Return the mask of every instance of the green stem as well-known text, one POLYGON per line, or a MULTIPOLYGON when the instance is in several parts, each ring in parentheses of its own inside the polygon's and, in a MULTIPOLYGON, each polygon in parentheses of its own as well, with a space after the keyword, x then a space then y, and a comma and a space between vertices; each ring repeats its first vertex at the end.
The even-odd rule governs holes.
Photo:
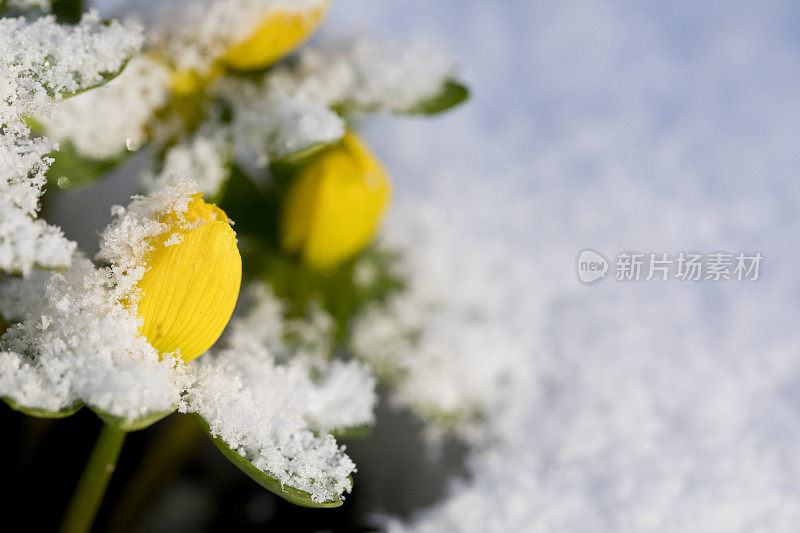
POLYGON ((106 424, 104 424, 68 507, 60 529, 60 533, 89 533, 101 503, 107 486, 116 466, 117 459, 125 439, 126 433, 106 424))
POLYGON ((166 486, 179 475, 186 463, 194 457, 205 436, 191 416, 175 415, 167 418, 152 439, 132 478, 126 482, 124 490, 115 503, 107 529, 114 532, 132 530, 140 523, 166 486))

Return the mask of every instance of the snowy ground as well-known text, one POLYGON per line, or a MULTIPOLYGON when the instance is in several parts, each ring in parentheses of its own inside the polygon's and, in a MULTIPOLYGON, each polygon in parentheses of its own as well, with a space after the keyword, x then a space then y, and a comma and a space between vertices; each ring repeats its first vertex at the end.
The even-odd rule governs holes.
POLYGON ((456 298, 488 298, 493 309, 504 309, 488 327, 503 327, 513 339, 484 357, 516 369, 514 382, 502 392, 505 403, 490 423, 493 444, 477 448, 469 460, 474 479, 454 486, 447 500, 403 527, 424 531, 794 531, 800 516, 800 343, 795 331, 798 314, 797 234, 800 101, 800 47, 796 36, 800 11, 788 2, 657 5, 583 3, 374 1, 369 3, 340 0, 326 28, 350 24, 375 32, 434 36, 458 56, 475 95, 469 107, 436 121, 374 123, 369 136, 396 176, 399 199, 389 233, 413 246, 422 223, 432 244, 418 248, 420 254, 437 252, 431 260, 456 269, 440 279, 440 292, 456 298), (593 247, 612 257, 619 252, 760 251, 765 259, 757 282, 619 282, 609 278, 593 286, 581 286, 575 275, 575 258, 583 247, 593 247))

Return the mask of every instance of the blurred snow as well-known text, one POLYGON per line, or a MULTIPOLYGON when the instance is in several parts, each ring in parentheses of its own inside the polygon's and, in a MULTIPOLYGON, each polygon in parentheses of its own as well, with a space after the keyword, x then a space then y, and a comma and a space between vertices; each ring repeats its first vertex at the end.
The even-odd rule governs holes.
MULTIPOLYGON (((514 383, 504 390, 505 402, 488 425, 494 441, 477 448, 470 460, 473 479, 455 484, 444 503, 425 512, 403 528, 426 531, 794 531, 800 515, 800 347, 795 333, 798 316, 797 231, 800 98, 800 47, 796 36, 800 11, 789 2, 677 4, 505 2, 338 0, 325 29, 336 34, 349 25, 377 34, 435 36, 458 57, 475 96, 469 106, 435 121, 372 121, 367 135, 396 177, 398 202, 388 228, 395 236, 407 228, 409 247, 423 222, 448 265, 478 269, 473 275, 505 294, 508 311, 503 324, 528 356, 514 362, 514 383), (583 287, 575 276, 575 257, 586 246, 613 256, 620 251, 761 251, 765 257, 761 280, 749 283, 616 282, 610 279, 583 287), (419 212, 439 214, 420 221, 419 212)), ((455 271, 449 286, 454 298, 486 287, 455 271)), ((503 365, 509 359, 486 353, 503 365)))

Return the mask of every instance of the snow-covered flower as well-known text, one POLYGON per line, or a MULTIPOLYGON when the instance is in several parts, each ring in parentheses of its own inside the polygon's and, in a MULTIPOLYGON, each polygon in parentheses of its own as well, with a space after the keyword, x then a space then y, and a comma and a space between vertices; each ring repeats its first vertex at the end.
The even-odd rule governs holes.
POLYGON ((190 361, 203 353, 218 339, 229 320, 235 306, 241 282, 242 266, 235 235, 224 211, 203 201, 200 194, 195 194, 185 212, 173 211, 164 216, 161 221, 171 229, 156 238, 147 260, 147 269, 138 284, 141 298, 138 302, 138 313, 143 319, 142 332, 152 346, 163 354, 179 350, 184 361, 190 361))
POLYGON ((276 354, 294 354, 273 332, 283 331, 277 299, 263 290, 252 295, 255 317, 235 319, 222 348, 199 359, 199 365, 183 362, 198 355, 215 340, 230 315, 239 284, 240 264, 234 236, 223 211, 202 201, 192 180, 176 179, 158 193, 134 198, 127 207, 114 206, 115 220, 102 232, 99 267, 80 257, 68 272, 10 280, 0 286, 0 313, 16 322, 0 337, 0 396, 15 408, 39 416, 67 416, 86 404, 108 423, 127 431, 147 426, 175 410, 194 415, 231 459, 251 465, 256 480, 284 497, 310 505, 337 505, 343 491, 350 489, 354 465, 327 431, 371 424, 375 402, 374 377, 359 363, 338 363, 312 353, 279 360, 276 354))
MULTIPOLYGON (((346 126, 350 114, 359 112, 436 113, 465 99, 466 89, 452 81, 452 63, 417 47, 382 48, 366 40, 307 50, 296 58, 263 70, 298 47, 318 26, 330 0, 176 0, 167 3, 181 16, 156 20, 145 37, 137 26, 103 22, 92 12, 74 29, 56 24, 54 18, 0 20, 0 133, 0 268, 26 277, 0 279, 0 324, 10 326, 0 333, 0 397, 15 409, 39 417, 65 417, 86 406, 106 422, 99 442, 149 425, 175 412, 193 416, 227 457, 260 484, 292 502, 310 506, 337 506, 351 488, 355 466, 333 435, 373 424, 376 380, 367 364, 343 356, 340 335, 348 318, 332 308, 307 301, 309 316, 290 316, 272 289, 296 312, 297 302, 274 286, 250 283, 248 311, 231 320, 242 278, 242 260, 227 212, 203 201, 202 195, 223 203, 228 213, 256 220, 256 235, 241 233, 258 246, 269 240, 257 219, 265 214, 283 233, 283 252, 270 240, 274 256, 295 254, 322 270, 356 254, 371 241, 383 217, 390 194, 389 178, 379 162, 346 126), (112 208, 113 222, 104 230, 94 262, 79 252, 57 229, 35 219, 49 164, 62 184, 92 182, 147 143, 156 157, 142 180, 149 194, 112 208), (279 164, 300 170, 283 202, 263 202, 279 164), (241 209, 235 197, 243 192, 257 203, 241 209), (36 271, 35 267, 61 268, 57 273, 36 271), (143 44, 144 54, 131 57, 143 44)), ((290 269, 325 277, 283 256, 290 269)))
POLYGON ((310 161, 302 167, 294 178, 286 194, 281 221, 281 244, 287 252, 298 255, 307 263, 319 268, 328 268, 356 254, 370 242, 382 221, 390 196, 390 180, 384 168, 356 134, 350 131, 336 144, 313 155, 310 161))
POLYGON ((210 2, 203 0, 170 0, 162 3, 153 13, 152 22, 154 29, 151 35, 152 47, 178 71, 192 71, 205 75, 221 63, 229 67, 248 70, 263 68, 290 52, 302 43, 318 26, 331 0, 214 0, 210 2))
POLYGON ((324 10, 327 0, 289 1, 218 0, 209 3, 193 0, 163 1, 164 16, 155 17, 148 32, 143 54, 133 59, 123 73, 104 87, 62 102, 55 116, 35 116, 50 137, 75 151, 75 161, 89 160, 88 164, 75 167, 83 170, 99 161, 111 166, 124 161, 127 154, 149 144, 159 156, 142 180, 148 192, 158 190, 177 170, 196 179, 206 197, 217 198, 231 176, 231 164, 260 169, 281 160, 337 143, 345 135, 347 114, 365 112, 386 112, 402 114, 428 114, 442 111, 466 99, 466 89, 454 81, 454 63, 436 48, 421 42, 386 44, 363 36, 301 48, 293 61, 279 61, 266 71, 241 73, 222 62, 226 50, 254 33, 260 20, 290 20, 279 14, 289 12, 306 21, 324 10))
POLYGON ((329 5, 330 0, 324 0, 302 7, 302 2, 276 9, 265 16, 251 35, 230 47, 225 53, 222 60, 229 67, 244 71, 263 69, 301 45, 310 36, 320 23, 329 5))

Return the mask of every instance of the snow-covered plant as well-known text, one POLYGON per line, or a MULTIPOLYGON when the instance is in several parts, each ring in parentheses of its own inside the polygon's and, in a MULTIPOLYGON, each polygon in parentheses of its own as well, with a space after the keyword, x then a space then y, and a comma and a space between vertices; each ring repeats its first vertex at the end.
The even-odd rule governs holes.
POLYGON ((63 102, 57 116, 36 118, 48 135, 61 143, 71 157, 56 160, 53 178, 68 177, 63 186, 75 186, 98 177, 149 143, 155 156, 151 170, 142 177, 147 190, 158 189, 171 174, 192 172, 203 193, 215 198, 225 191, 233 166, 253 165, 257 174, 268 174, 268 164, 297 160, 338 142, 345 134, 347 122, 355 112, 382 111, 404 114, 429 114, 445 110, 467 98, 466 89, 455 81, 454 63, 431 46, 418 43, 407 45, 379 43, 363 36, 303 49, 291 59, 273 65, 268 59, 232 61, 232 53, 260 49, 272 59, 291 50, 287 43, 300 43, 313 28, 328 0, 217 0, 211 3, 184 0, 164 2, 147 37, 142 54, 115 80, 100 89, 63 102), (76 173, 76 168, 91 168, 98 173, 76 173))
POLYGON ((22 17, 0 19, 0 177, 0 270, 29 274, 34 266, 46 268, 66 268, 76 246, 64 238, 60 230, 37 219, 39 200, 46 181, 45 173, 52 160, 45 155, 58 146, 45 138, 29 139, 30 127, 28 117, 34 114, 48 115, 53 113, 58 100, 102 83, 118 72, 142 44, 141 28, 117 23, 102 25, 96 13, 89 12, 76 27, 59 26, 51 15, 29 23, 22 17))
MULTIPOLYGON (((384 363, 417 348, 400 342, 373 346, 364 334, 352 336, 353 319, 371 314, 382 318, 388 298, 401 298, 406 285, 394 270, 395 255, 370 245, 386 209, 391 188, 387 172, 353 130, 355 114, 379 111, 401 114, 431 114, 446 110, 468 97, 448 59, 427 45, 382 45, 365 38, 315 45, 288 56, 310 36, 330 6, 328 0, 177 0, 163 3, 145 25, 101 20, 96 12, 46 15, 50 2, 0 2, 0 72, 0 397, 12 408, 35 417, 64 418, 85 407, 97 414, 105 424, 64 520, 64 531, 88 530, 127 432, 139 430, 175 413, 193 416, 225 456, 254 480, 289 501, 309 507, 337 507, 352 488, 355 466, 335 437, 360 433, 374 422, 376 375, 396 387, 384 363), (133 197, 127 206, 111 206, 112 222, 101 232, 99 253, 90 259, 59 230, 37 217, 43 190, 87 186, 122 164, 138 149, 151 156, 140 182, 144 195, 133 197), (243 280, 246 304, 231 320, 243 280)), ((474 412, 468 400, 459 409, 474 412)))

